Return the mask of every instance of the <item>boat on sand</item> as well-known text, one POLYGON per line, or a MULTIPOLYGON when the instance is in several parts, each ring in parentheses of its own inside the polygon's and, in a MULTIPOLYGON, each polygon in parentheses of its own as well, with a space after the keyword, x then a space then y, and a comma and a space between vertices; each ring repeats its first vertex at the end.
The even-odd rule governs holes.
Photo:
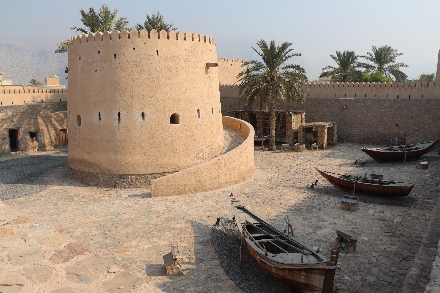
POLYGON ((440 139, 435 141, 431 141, 414 144, 393 146, 382 148, 362 148, 360 149, 376 161, 380 163, 384 162, 400 160, 403 161, 414 158, 419 158, 440 145, 440 139))
POLYGON ((303 293, 320 292, 328 293, 332 292, 332 288, 337 262, 339 250, 339 246, 337 245, 331 249, 330 259, 326 258, 292 235, 286 234, 278 230, 267 223, 251 212, 242 205, 236 204, 234 208, 235 221, 242 236, 242 240, 245 244, 251 256, 261 268, 271 275, 289 284, 295 292, 303 293))
POLYGON ((383 180, 383 175, 377 175, 373 174, 370 179, 366 177, 343 174, 339 174, 327 171, 316 169, 319 173, 333 185, 339 188, 355 192, 367 193, 377 195, 393 197, 393 196, 397 197, 408 196, 415 184, 408 182, 402 182, 390 180, 383 180))

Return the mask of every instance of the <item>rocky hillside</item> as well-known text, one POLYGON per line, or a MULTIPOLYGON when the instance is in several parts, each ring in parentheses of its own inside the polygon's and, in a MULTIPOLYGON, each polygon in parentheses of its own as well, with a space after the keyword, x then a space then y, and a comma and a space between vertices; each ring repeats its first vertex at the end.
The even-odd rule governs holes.
POLYGON ((0 35, 0 71, 3 75, 3 80, 12 80, 12 84, 24 85, 28 85, 31 79, 36 79, 44 84, 45 77, 57 75, 60 79, 60 84, 67 84, 67 74, 64 73, 65 67, 67 67, 67 54, 55 54, 54 51, 57 47, 57 43, 62 41, 48 38, 37 38, 33 37, 25 38, 8 38, 0 35))

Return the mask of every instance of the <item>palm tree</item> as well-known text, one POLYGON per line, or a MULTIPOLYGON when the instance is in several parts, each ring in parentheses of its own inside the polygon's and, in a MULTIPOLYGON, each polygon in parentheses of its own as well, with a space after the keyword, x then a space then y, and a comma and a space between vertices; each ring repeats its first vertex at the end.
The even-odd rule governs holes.
POLYGON ((248 61, 244 63, 245 69, 237 76, 239 84, 239 92, 242 97, 241 103, 247 103, 250 108, 257 99, 261 107, 269 108, 269 123, 270 127, 269 142, 269 150, 275 150, 276 110, 277 102, 282 101, 288 101, 293 103, 304 101, 305 97, 303 86, 307 80, 304 69, 300 65, 291 64, 285 65, 286 61, 295 56, 301 56, 300 53, 292 53, 293 49, 289 48, 292 44, 288 42, 281 43, 281 46, 276 46, 274 40, 271 41, 269 46, 263 39, 256 43, 261 51, 252 48, 262 59, 263 62, 254 60, 248 61))
POLYGON ((356 81, 360 81, 360 72, 359 68, 364 67, 362 63, 358 62, 358 58, 363 56, 356 55, 354 51, 344 51, 341 53, 340 51, 336 51, 336 55, 330 55, 332 59, 336 62, 337 66, 338 67, 330 66, 325 67, 321 70, 323 71, 319 77, 324 77, 331 76, 333 82, 342 81, 340 82, 356 81))
POLYGON ((42 86, 43 84, 39 81, 36 79, 31 79, 29 82, 30 85, 35 86, 42 86))
POLYGON ((147 14, 146 17, 146 21, 145 19, 144 25, 138 24, 134 27, 138 30, 146 29, 148 32, 154 29, 157 31, 165 30, 165 31, 169 32, 172 30, 176 31, 178 27, 173 27, 173 24, 169 24, 164 21, 164 17, 158 12, 156 14, 152 14, 151 16, 147 14))
POLYGON ((365 67, 368 72, 378 71, 388 77, 393 76, 396 81, 404 81, 408 78, 406 74, 399 69, 402 67, 409 67, 403 63, 396 63, 396 58, 404 53, 399 53, 394 49, 386 45, 378 48, 374 46, 372 48, 372 52, 368 52, 364 58, 373 63, 374 64, 368 64, 365 67))
POLYGON ((426 82, 427 83, 431 82, 435 82, 435 77, 436 79, 435 73, 424 73, 419 76, 419 80, 422 82, 426 82))
MULTIPOLYGON (((109 7, 105 5, 102 5, 98 14, 93 7, 89 8, 89 11, 87 12, 82 9, 80 11, 81 17, 81 21, 86 28, 71 27, 71 29, 86 34, 90 33, 103 32, 107 31, 128 29, 128 20, 124 17, 117 18, 118 9, 111 11, 109 7)), ((68 48, 68 41, 63 41, 59 46, 55 53, 63 53, 67 52, 68 48)))

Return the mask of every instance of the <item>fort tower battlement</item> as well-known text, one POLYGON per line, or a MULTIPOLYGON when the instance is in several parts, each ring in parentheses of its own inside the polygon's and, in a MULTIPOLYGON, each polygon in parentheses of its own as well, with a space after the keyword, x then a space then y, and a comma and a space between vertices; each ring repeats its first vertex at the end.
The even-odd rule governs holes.
POLYGON ((214 39, 208 36, 198 34, 157 31, 136 30, 128 31, 123 30, 77 36, 70 39, 68 52, 69 86, 68 120, 69 128, 69 166, 73 173, 110 175, 145 176, 146 180, 165 174, 178 171, 211 159, 219 154, 223 147, 223 131, 219 89, 218 68, 208 65, 217 63, 217 53, 214 39))
POLYGON ((224 84, 232 85, 237 83, 237 75, 245 68, 244 65, 246 61, 244 60, 236 59, 218 58, 219 74, 219 83, 223 85, 224 84))

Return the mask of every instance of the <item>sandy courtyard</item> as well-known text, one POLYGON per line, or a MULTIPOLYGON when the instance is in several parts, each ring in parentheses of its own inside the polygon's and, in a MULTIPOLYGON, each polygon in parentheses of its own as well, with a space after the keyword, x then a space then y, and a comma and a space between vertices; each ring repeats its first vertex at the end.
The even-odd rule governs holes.
POLYGON ((297 152, 274 152, 255 150, 256 169, 253 178, 237 185, 215 191, 174 197, 152 198, 148 189, 115 189, 87 187, 67 179, 67 153, 62 151, 41 153, 36 156, 18 156, 14 159, 0 161, 1 172, 21 172, 8 168, 12 161, 21 162, 24 168, 32 167, 23 163, 31 157, 39 157, 49 160, 55 157, 62 162, 48 171, 37 172, 35 180, 25 181, 0 179, 0 191, 12 196, 0 202, 0 292, 49 292, 60 293, 83 292, 244 292, 226 275, 211 241, 211 228, 218 217, 232 218, 230 193, 259 216, 280 229, 284 228, 284 217, 289 216, 295 234, 314 247, 321 247, 322 255, 327 255, 336 237, 336 230, 347 232, 358 239, 356 252, 348 254, 342 252, 339 257, 340 269, 336 271, 335 286, 336 292, 423 292, 428 280, 440 236, 439 189, 439 158, 436 150, 423 157, 429 161, 429 168, 425 170, 416 169, 417 161, 378 164, 359 150, 359 145, 341 144, 326 150, 297 152), (340 206, 341 196, 345 193, 335 189, 316 172, 315 167, 335 172, 361 175, 373 173, 383 174, 384 178, 416 182, 415 188, 408 197, 390 199, 359 195, 359 209, 355 211, 342 210, 340 206), (175 246, 185 268, 185 276, 166 277, 162 256, 169 252, 171 244, 175 246), (309 185, 318 179, 318 186, 312 190, 309 185), (366 165, 353 164, 356 159, 366 165))

